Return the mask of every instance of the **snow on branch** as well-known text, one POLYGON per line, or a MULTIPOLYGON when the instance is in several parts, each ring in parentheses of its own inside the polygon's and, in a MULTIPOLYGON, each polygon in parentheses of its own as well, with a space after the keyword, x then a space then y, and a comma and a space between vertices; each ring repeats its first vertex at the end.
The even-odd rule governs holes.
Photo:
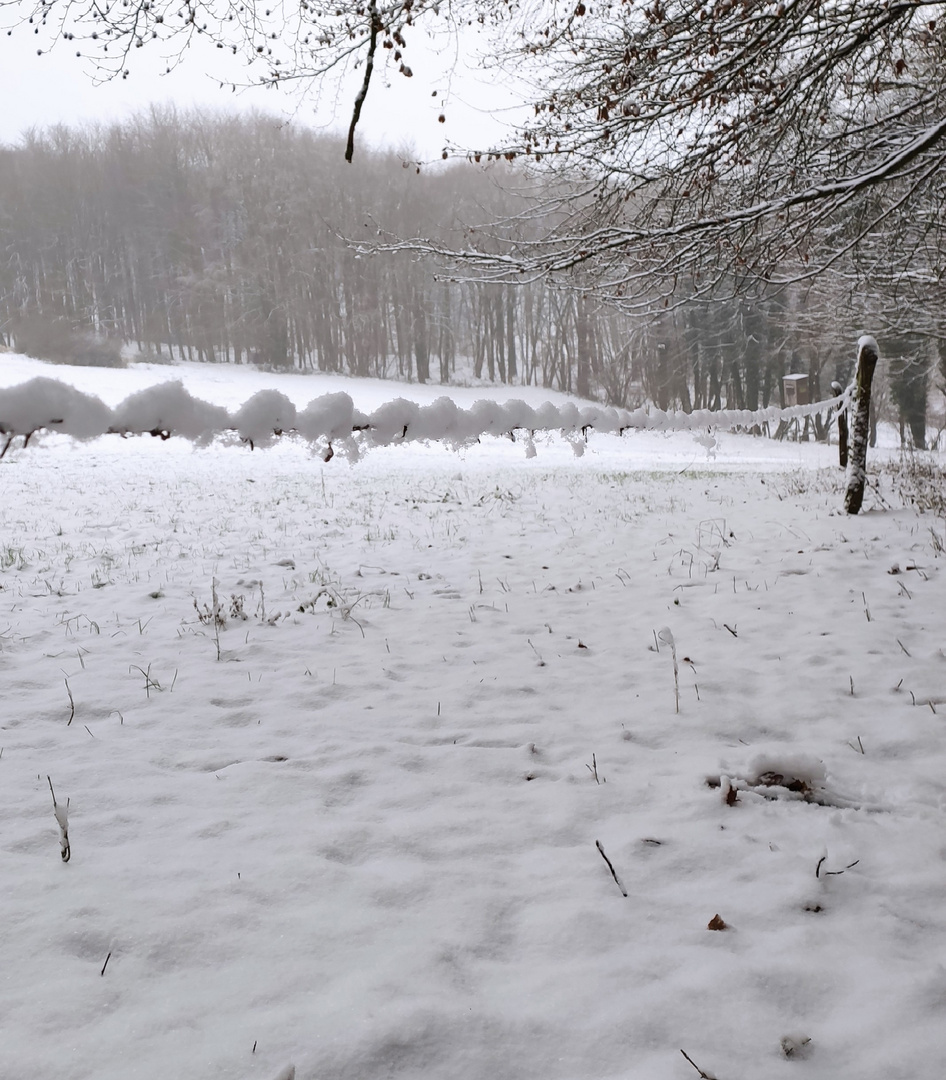
MULTIPOLYGON (((252 448, 267 446, 283 434, 294 434, 326 451, 326 460, 338 449, 355 460, 362 449, 415 441, 440 441, 457 447, 474 442, 482 435, 504 436, 517 431, 528 432, 527 452, 531 451, 531 433, 559 431, 567 437, 590 430, 621 435, 628 430, 700 430, 751 426, 809 415, 846 404, 846 395, 818 403, 784 409, 700 411, 681 413, 566 403, 562 405, 547 403, 535 408, 518 399, 502 403, 482 399, 466 410, 445 396, 426 406, 398 397, 369 414, 361 413, 346 393, 326 394, 299 409, 278 390, 260 390, 234 412, 192 396, 181 382, 166 382, 134 393, 112 410, 100 399, 48 377, 39 377, 5 390, 0 395, 0 436, 5 436, 0 458, 19 435, 26 445, 35 431, 51 430, 83 440, 110 433, 125 436, 148 434, 165 439, 177 435, 202 444, 231 431, 252 448)), ((571 440, 577 454, 582 452, 580 440, 571 440)))
MULTIPOLYGON (((358 247, 363 252, 411 253, 436 257, 452 266, 469 268, 470 279, 495 284, 515 284, 556 277, 586 266, 613 272, 611 284, 599 282, 595 289, 627 308, 636 278, 652 283, 655 275, 684 279, 683 269, 695 271, 695 281, 706 278, 695 292, 711 292, 712 268, 721 251, 732 252, 733 266, 743 273, 750 269, 744 237, 749 233, 759 233, 765 221, 777 221, 775 236, 782 238, 775 248, 783 253, 795 244, 788 242, 793 234, 789 222, 798 219, 806 233, 861 195, 898 180, 911 180, 918 186, 943 169, 942 145, 946 139, 946 117, 942 117, 889 148, 881 141, 882 157, 861 168, 813 182, 795 190, 779 191, 756 202, 727 205, 708 214, 672 215, 670 221, 640 213, 630 219, 601 224, 601 205, 597 197, 589 202, 595 212, 574 232, 560 226, 549 235, 511 240, 487 231, 491 240, 500 240, 499 250, 483 247, 452 248, 423 236, 358 247), (642 266, 645 271, 627 269, 628 263, 642 266)), ((820 272, 876 229, 888 210, 873 208, 869 224, 828 257, 820 272)), ((652 210, 674 202, 662 194, 652 202, 652 210)), ((801 278, 813 276, 811 266, 792 270, 801 278)), ((619 184, 614 191, 621 202, 628 196, 619 184)), ((690 172, 681 168, 679 173, 693 183, 690 172)), ((554 196, 546 204, 551 209, 558 201, 554 196)))

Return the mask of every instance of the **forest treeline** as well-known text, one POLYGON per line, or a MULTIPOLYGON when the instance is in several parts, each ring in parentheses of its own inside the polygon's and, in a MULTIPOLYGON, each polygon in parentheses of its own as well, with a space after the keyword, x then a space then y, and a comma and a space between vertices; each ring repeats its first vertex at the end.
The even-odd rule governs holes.
POLYGON ((24 343, 48 339, 51 319, 162 353, 202 362, 253 362, 270 367, 449 382, 459 373, 504 382, 529 382, 623 401, 633 380, 627 319, 605 309, 592 311, 573 294, 536 285, 520 289, 436 280, 432 258, 358 252, 350 241, 377 242, 382 227, 397 235, 424 235, 446 242, 471 221, 507 215, 517 202, 492 173, 462 163, 441 171, 420 170, 394 153, 365 153, 355 167, 345 163, 338 141, 263 115, 231 116, 156 110, 123 124, 75 130, 61 127, 27 134, 17 147, 0 150, 0 322, 5 333, 24 343))
MULTIPOLYGON (((488 224, 519 216, 538 235, 552 224, 528 213, 531 180, 502 162, 483 168, 462 161, 436 170, 419 169, 393 152, 366 152, 354 166, 345 163, 338 141, 264 115, 226 115, 155 109, 123 123, 75 129, 60 127, 25 134, 16 146, 0 147, 0 336, 26 352, 54 351, 57 335, 85 332, 137 346, 148 355, 447 383, 472 378, 541 385, 628 407, 650 400, 662 408, 755 408, 780 403, 783 374, 808 373, 812 400, 830 395, 830 382, 849 379, 855 341, 863 328, 838 319, 839 301, 828 292, 783 290, 773 297, 679 304, 655 315, 616 310, 597 301, 592 291, 551 286, 539 279, 519 286, 451 279, 431 256, 367 250, 383 236, 428 237, 441 246, 459 244, 474 226, 481 241, 488 224)), ((892 360, 891 400, 921 446, 930 378, 938 359, 929 340, 904 334, 880 343, 892 360)))

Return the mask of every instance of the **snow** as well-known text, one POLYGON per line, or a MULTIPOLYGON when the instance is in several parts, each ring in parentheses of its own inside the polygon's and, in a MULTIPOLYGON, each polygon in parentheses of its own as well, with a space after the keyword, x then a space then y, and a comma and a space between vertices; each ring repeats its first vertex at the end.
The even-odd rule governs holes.
MULTIPOLYGON (((582 458, 561 437, 536 435, 537 458, 500 434, 459 452, 419 443, 373 448, 357 466, 314 457, 305 438, 281 438, 263 453, 239 444, 109 438, 86 442, 42 432, 0 462, 0 901, 3 913, 0 1039, 3 1080, 242 1078, 453 1080, 687 1080, 699 1068, 724 1080, 810 1077, 861 1080, 930 1077, 946 1054, 946 796, 943 520, 869 487, 862 514, 844 515, 836 449, 718 433, 713 459, 690 432, 591 433, 582 458), (60 853, 61 824, 68 823, 69 863, 60 853), (226 621, 214 626, 214 592, 226 621)), ((356 413, 418 422, 420 406, 437 426, 461 423, 443 389, 181 367, 128 372, 61 371, 112 409, 152 383, 235 412, 264 390, 244 429, 261 436, 291 413, 325 437, 337 409, 307 403, 345 393, 356 413)), ((34 362, 0 356, 0 384, 21 384, 40 375, 34 362)), ((518 386, 509 393, 539 413, 544 399, 518 386)), ((472 410, 481 389, 453 394, 458 410, 472 410)))
MULTIPOLYGON (((0 435, 7 435, 4 454, 18 435, 29 441, 36 430, 48 429, 87 439, 105 433, 183 436, 203 443, 232 430, 252 448, 270 446, 276 438, 292 433, 322 444, 318 449, 326 461, 335 454, 328 432, 341 433, 340 450, 356 461, 366 446, 387 446, 394 443, 440 441, 462 446, 485 436, 523 434, 527 457, 535 456, 534 433, 540 431, 561 433, 578 457, 585 452, 581 436, 591 431, 620 434, 627 430, 697 431, 696 441, 711 451, 716 447, 716 428, 745 428, 805 416, 838 405, 845 397, 787 409, 696 411, 688 414, 639 409, 631 411, 564 399, 557 404, 547 400, 536 410, 522 400, 477 399, 467 410, 443 396, 426 405, 401 397, 385 401, 368 415, 355 411, 353 399, 338 390, 308 402, 299 421, 296 405, 283 391, 270 387, 256 390, 231 416, 223 407, 193 397, 180 381, 159 381, 135 391, 110 410, 101 398, 72 386, 61 385, 43 375, 21 381, 15 379, 16 363, 7 368, 8 391, 0 399, 0 435)), ((309 376, 305 383, 311 390, 315 381, 309 376)), ((299 382, 285 388, 299 390, 299 382)))
POLYGON ((47 377, 39 376, 29 382, 5 388, 0 403, 0 431, 25 436, 42 427, 54 425, 56 430, 78 439, 95 438, 107 431, 111 418, 108 410, 99 399, 86 395, 63 383, 47 377))
POLYGON ((864 349, 869 349, 879 356, 879 348, 876 339, 870 335, 863 335, 858 339, 857 348, 857 352, 859 353, 864 349))
MULTIPOLYGON (((229 414, 222 407, 202 402, 191 395, 180 381, 169 381, 133 392, 115 408, 111 424, 117 431, 125 433, 148 432, 175 432, 189 438, 200 441, 209 440, 218 430, 229 422, 229 414)), ((235 423, 240 424, 243 418, 238 415, 235 423)), ((30 383, 25 383, 22 388, 27 391, 30 383)))

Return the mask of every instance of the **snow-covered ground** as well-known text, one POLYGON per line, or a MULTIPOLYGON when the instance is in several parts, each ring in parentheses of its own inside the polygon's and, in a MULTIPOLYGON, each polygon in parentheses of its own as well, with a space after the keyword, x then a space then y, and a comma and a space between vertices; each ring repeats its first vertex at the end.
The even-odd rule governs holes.
MULTIPOLYGON (((273 1079, 294 1064, 298 1080, 688 1080, 700 1070, 721 1079, 915 1080, 937 1076, 946 1056, 946 592, 943 519, 902 505, 887 485, 870 493, 860 516, 843 515, 835 449, 720 434, 713 458, 691 433, 632 432, 622 438, 592 434, 583 458, 558 437, 537 438, 537 457, 500 438, 457 452, 417 445, 373 449, 358 465, 322 460, 290 438, 267 450, 110 436, 84 444, 45 434, 0 461, 0 1075, 4 1080, 273 1079), (68 831, 71 859, 65 863, 48 777, 68 831)), ((344 389, 364 411, 397 394, 423 401, 421 388, 203 367, 112 370, 41 368, 113 404, 160 379, 183 377, 191 393, 234 409, 256 390, 276 386, 298 404, 344 389)), ((0 387, 35 377, 40 364, 0 355, 0 387)), ((533 390, 531 404, 564 398, 533 390)), ((482 390, 455 393, 467 407, 482 390)))

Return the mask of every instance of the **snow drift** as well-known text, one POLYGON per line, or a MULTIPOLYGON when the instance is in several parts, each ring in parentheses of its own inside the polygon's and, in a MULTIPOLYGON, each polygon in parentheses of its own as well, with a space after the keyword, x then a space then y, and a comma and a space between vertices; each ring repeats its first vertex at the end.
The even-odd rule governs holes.
POLYGON ((526 452, 532 456, 532 433, 558 431, 567 436, 590 431, 619 434, 627 430, 691 430, 743 428, 811 415, 843 404, 845 397, 786 409, 699 411, 683 414, 641 409, 631 411, 607 406, 545 403, 536 409, 519 399, 502 403, 484 399, 465 410, 444 396, 425 406, 399 397, 367 415, 357 411, 349 394, 335 393, 316 398, 300 411, 284 394, 274 390, 260 390, 235 411, 193 397, 181 382, 166 382, 136 392, 112 409, 97 397, 46 377, 38 377, 3 391, 0 397, 0 434, 7 436, 7 447, 16 435, 28 440, 34 432, 45 429, 61 432, 77 439, 92 439, 104 434, 178 436, 201 442, 230 430, 252 446, 265 446, 284 433, 293 433, 314 444, 331 447, 333 443, 356 456, 360 448, 416 441, 440 441, 462 446, 485 435, 500 436, 527 431, 526 452))

